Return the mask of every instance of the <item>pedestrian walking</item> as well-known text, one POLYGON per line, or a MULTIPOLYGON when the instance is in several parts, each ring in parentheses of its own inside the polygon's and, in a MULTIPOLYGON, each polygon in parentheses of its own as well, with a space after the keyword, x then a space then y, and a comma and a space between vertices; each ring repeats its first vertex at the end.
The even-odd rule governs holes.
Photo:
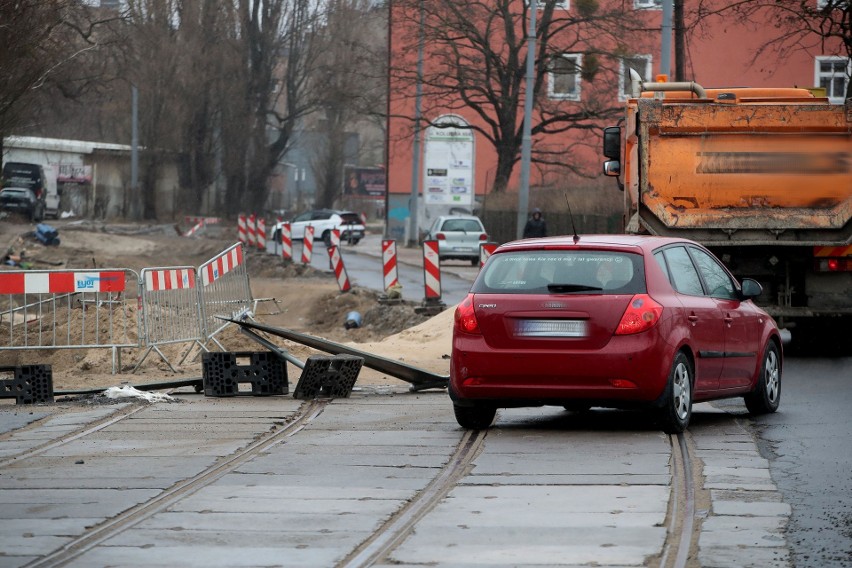
POLYGON ((531 217, 527 222, 524 228, 523 234, 523 238, 547 237, 547 228, 546 223, 542 216, 542 211, 538 208, 534 208, 531 217))

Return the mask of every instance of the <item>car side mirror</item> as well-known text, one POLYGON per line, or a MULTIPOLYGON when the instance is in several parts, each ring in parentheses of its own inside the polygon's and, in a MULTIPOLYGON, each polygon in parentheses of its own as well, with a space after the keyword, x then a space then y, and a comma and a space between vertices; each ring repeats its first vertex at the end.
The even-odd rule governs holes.
POLYGON ((753 299, 759 296, 762 292, 762 286, 756 280, 749 278, 743 278, 741 285, 741 297, 745 300, 753 299))

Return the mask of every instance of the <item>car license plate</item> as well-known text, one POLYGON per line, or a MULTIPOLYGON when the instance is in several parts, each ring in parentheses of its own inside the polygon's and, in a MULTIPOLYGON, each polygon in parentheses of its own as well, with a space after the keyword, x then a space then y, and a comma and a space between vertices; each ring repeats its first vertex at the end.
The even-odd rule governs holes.
POLYGON ((457 252, 472 252, 474 248, 470 247, 454 247, 454 250, 457 252))
POLYGON ((585 337, 587 334, 587 322, 584 320, 559 320, 550 319, 546 320, 517 320, 515 326, 515 336, 522 337, 585 337))

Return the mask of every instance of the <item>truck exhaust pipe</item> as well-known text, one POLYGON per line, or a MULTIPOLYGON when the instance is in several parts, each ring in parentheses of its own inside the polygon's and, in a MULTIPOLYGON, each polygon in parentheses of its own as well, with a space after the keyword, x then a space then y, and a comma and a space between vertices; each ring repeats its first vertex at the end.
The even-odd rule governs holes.
POLYGON ((631 82, 631 90, 633 98, 639 98, 643 91, 653 92, 674 91, 690 91, 695 94, 697 98, 703 99, 707 98, 705 89, 700 85, 694 82, 654 82, 648 83, 644 82, 639 74, 634 69, 630 68, 629 71, 631 82))

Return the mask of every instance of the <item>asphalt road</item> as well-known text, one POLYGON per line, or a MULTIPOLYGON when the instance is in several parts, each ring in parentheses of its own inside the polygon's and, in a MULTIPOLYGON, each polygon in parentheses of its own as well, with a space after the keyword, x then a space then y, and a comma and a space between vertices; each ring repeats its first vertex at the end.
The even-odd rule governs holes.
MULTIPOLYGON (((850 407, 852 403, 852 358, 786 358, 783 376, 781 405, 777 413, 761 417, 744 419, 757 435, 762 455, 769 459, 771 475, 792 511, 787 537, 796 567, 845 568, 852 566, 852 439, 850 407)), ((714 403, 730 412, 745 413, 736 401, 714 403)))

